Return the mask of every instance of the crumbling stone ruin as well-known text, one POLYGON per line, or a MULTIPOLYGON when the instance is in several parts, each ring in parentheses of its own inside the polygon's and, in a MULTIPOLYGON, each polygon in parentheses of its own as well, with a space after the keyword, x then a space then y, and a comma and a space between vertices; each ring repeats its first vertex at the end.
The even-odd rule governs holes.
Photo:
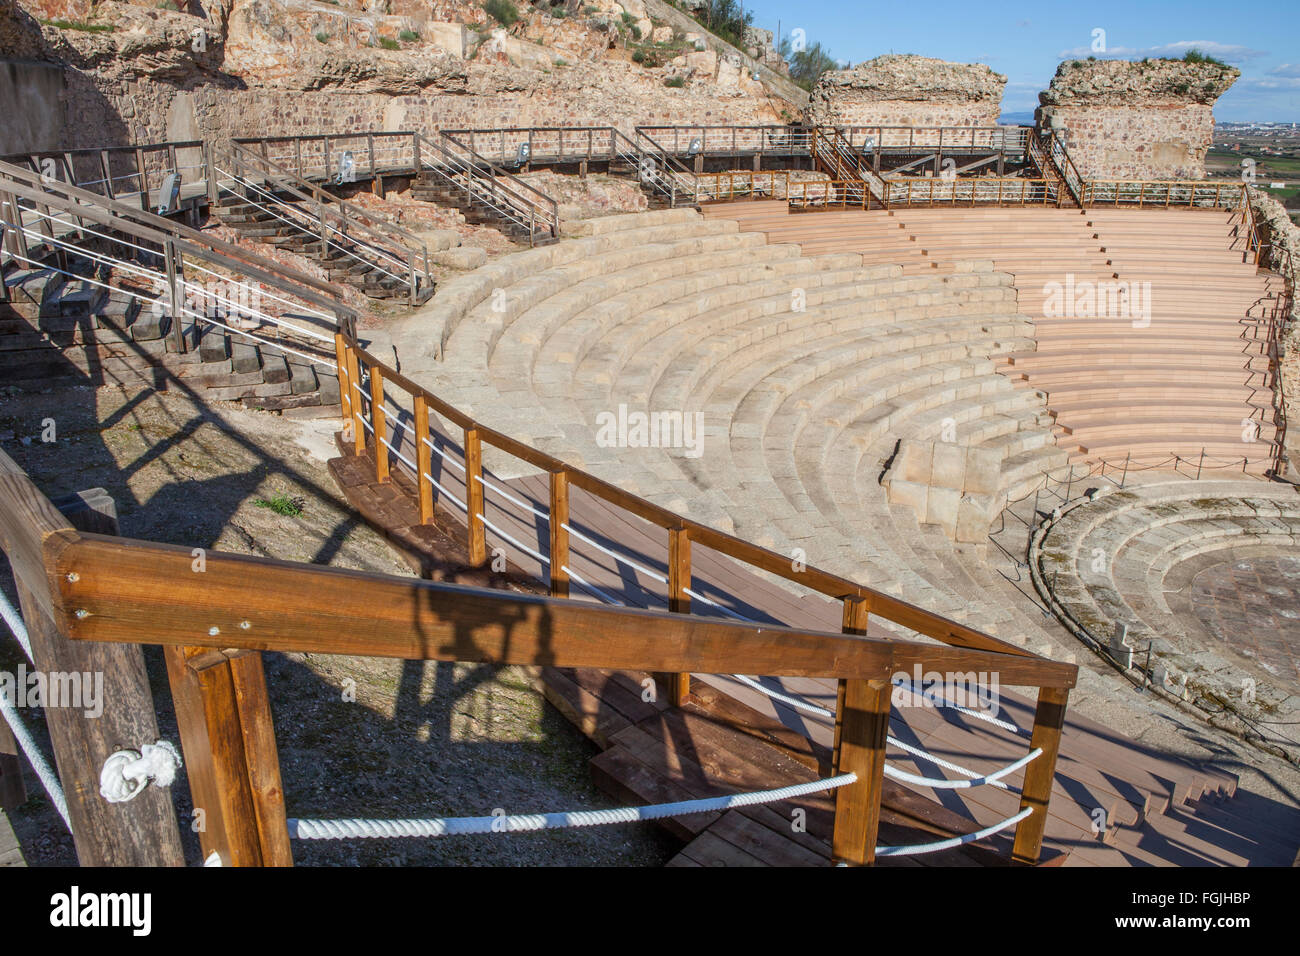
POLYGON ((983 64, 961 64, 915 55, 884 55, 845 71, 829 71, 822 75, 812 93, 807 115, 809 122, 823 125, 966 126, 988 126, 996 124, 1007 79, 983 64))
POLYGON ((1048 89, 1039 95, 1038 126, 1064 130, 1069 152, 1082 177, 1090 179, 1204 179, 1204 156, 1213 141, 1213 104, 1241 74, 1236 68, 1215 63, 1162 60, 1125 61, 1119 60, 1074 60, 1061 63, 1048 89))

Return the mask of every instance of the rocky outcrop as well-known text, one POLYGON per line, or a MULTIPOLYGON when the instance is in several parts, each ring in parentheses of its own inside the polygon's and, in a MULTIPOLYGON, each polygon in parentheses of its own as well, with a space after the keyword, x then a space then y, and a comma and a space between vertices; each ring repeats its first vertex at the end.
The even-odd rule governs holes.
POLYGON ((1205 177, 1204 158, 1213 138, 1213 104, 1241 74, 1239 70, 1222 64, 1173 60, 1146 60, 1138 62, 1115 60, 1072 61, 1061 63, 1048 89, 1040 94, 1038 126, 1063 130, 1072 159, 1083 177, 1097 179, 1201 179, 1205 177))
POLYGON ((808 122, 825 125, 982 126, 996 124, 1007 79, 983 64, 965 64, 912 55, 885 55, 861 64, 850 70, 825 72, 813 90, 807 114, 808 122))

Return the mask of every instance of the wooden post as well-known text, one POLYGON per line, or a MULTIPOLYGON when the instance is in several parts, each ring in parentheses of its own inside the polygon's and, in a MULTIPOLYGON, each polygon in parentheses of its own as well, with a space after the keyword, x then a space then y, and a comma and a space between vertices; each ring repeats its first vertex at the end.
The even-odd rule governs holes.
POLYGON ((349 389, 351 394, 351 401, 353 420, 353 439, 354 453, 359 456, 364 454, 366 444, 363 406, 364 402, 361 388, 359 361, 356 351, 349 347, 347 353, 349 389))
POLYGON ((0 718, 0 810, 7 811, 15 809, 26 802, 27 794, 22 775, 18 744, 7 722, 0 718))
POLYGON ((870 680, 853 679, 844 681, 836 717, 836 737, 838 741, 837 773, 855 772, 858 778, 854 783, 838 788, 831 855, 835 861, 852 865, 869 865, 874 863, 880 814, 891 691, 891 684, 885 679, 870 680))
MULTIPOLYGON (((854 865, 868 865, 874 862, 879 822, 891 693, 889 680, 839 680, 833 748, 834 773, 856 772, 857 781, 836 790, 836 810, 831 854, 836 861, 854 865)), ((870 604, 861 597, 845 597, 843 633, 866 635, 870 604)))
POLYGON ((1032 808, 1033 812, 1017 825, 1012 853, 1014 861, 1024 864, 1035 864, 1040 854, 1069 694, 1069 689, 1042 687, 1039 694, 1030 749, 1041 748, 1043 753, 1028 764, 1023 782, 1020 809, 1032 808))
POLYGON ((550 546, 549 563, 551 595, 555 597, 569 597, 569 575, 566 569, 569 559, 569 533, 566 527, 569 520, 569 488, 567 472, 559 471, 550 473, 550 546))
POLYGON ((341 410, 342 418, 345 424, 351 420, 351 390, 347 372, 347 360, 348 346, 342 332, 336 332, 335 339, 336 362, 338 374, 341 410))
POLYGON ((385 442, 387 435, 383 385, 383 374, 379 365, 370 369, 371 416, 374 440, 376 480, 380 482, 390 481, 389 450, 385 442))
MULTIPOLYGON (((688 529, 669 529, 669 558, 668 562, 669 592, 669 610, 675 613, 691 614, 690 598, 687 592, 691 583, 691 549, 688 529)), ((669 700, 675 706, 681 706, 689 695, 691 678, 690 673, 665 674, 669 700)))
POLYGON ((468 554, 470 565, 478 567, 487 560, 485 527, 480 516, 484 514, 485 500, 482 478, 482 450, 480 434, 477 428, 471 426, 464 429, 464 446, 468 540, 468 554))
POLYGON ((433 503, 431 475, 432 475, 432 450, 429 445, 430 437, 428 403, 424 394, 419 393, 414 396, 414 439, 416 446, 417 483, 420 521, 423 525, 433 521, 433 503))
POLYGON ((205 859, 215 851, 223 866, 292 866, 278 761, 260 654, 254 651, 222 651, 215 648, 168 646, 164 651, 186 762, 201 846, 205 859))
POLYGON ((182 279, 181 259, 173 241, 167 240, 164 251, 164 257, 172 325, 172 336, 178 352, 183 354, 188 351, 187 344, 182 328, 182 305, 184 294, 180 287, 182 279))
MULTIPOLYGON (((88 717, 85 706, 46 706, 44 711, 60 780, 64 788, 79 862, 84 866, 183 866, 184 860, 170 792, 151 785, 127 803, 109 803, 99 795, 99 776, 107 758, 116 751, 155 743, 160 737, 142 651, 129 645, 69 641, 41 607, 49 602, 28 588, 33 579, 14 576, 37 670, 46 675, 47 688, 52 675, 80 675, 83 705, 90 703, 84 693, 87 683, 98 690, 99 716, 88 717)), ((70 522, 81 530, 104 534, 117 534, 114 501, 100 488, 74 495, 58 502, 70 522)))

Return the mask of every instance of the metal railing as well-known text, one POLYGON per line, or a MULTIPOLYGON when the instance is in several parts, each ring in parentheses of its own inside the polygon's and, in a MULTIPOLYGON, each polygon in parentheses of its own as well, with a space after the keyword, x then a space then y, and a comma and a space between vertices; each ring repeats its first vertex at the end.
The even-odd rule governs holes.
POLYGON ((178 352, 186 352, 192 343, 182 327, 216 326, 235 336, 332 369, 333 338, 340 329, 353 334, 357 313, 339 302, 331 285, 164 218, 65 183, 49 183, 19 167, 0 162, 0 224, 4 238, 2 258, 15 268, 0 286, 8 296, 8 282, 26 274, 47 272, 124 297, 171 319, 170 336, 178 352))
POLYGON ((382 272, 385 281, 397 289, 405 285, 410 305, 415 306, 433 285, 426 244, 416 236, 377 215, 345 201, 290 170, 271 157, 264 140, 259 151, 247 143, 235 142, 228 151, 214 146, 208 149, 208 185, 210 201, 217 204, 224 193, 271 214, 274 222, 320 243, 322 255, 328 258, 340 257, 382 272))
POLYGON ((1033 127, 1013 126, 974 127, 970 126, 945 127, 878 126, 845 126, 833 127, 855 151, 867 153, 879 150, 914 151, 985 151, 1018 154, 1024 152, 1033 127))
POLYGON ((444 134, 435 142, 415 132, 414 139, 416 165, 422 173, 430 173, 454 190, 463 192, 468 203, 478 202, 492 210, 497 215, 526 230, 532 245, 540 238, 559 239, 558 203, 548 195, 499 167, 454 136, 444 134))
POLYGON ((1235 208, 1242 200, 1242 184, 1233 182, 1098 180, 1085 180, 1081 187, 1080 204, 1086 206, 1177 207, 1223 209, 1235 208))
POLYGON ((0 157, 0 161, 30 170, 48 183, 62 182, 114 200, 130 199, 146 210, 155 208, 167 175, 173 172, 180 174, 182 183, 193 183, 203 179, 202 141, 169 141, 160 143, 51 151, 35 151, 0 157))

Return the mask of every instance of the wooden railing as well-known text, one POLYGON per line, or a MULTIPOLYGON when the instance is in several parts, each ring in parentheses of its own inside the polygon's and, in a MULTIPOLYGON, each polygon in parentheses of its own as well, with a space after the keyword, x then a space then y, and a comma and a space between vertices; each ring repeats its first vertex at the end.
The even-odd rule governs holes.
MULTIPOLYGON (((691 546, 709 549, 756 571, 775 576, 842 603, 845 634, 866 635, 869 614, 939 642, 943 647, 888 640, 895 661, 921 661, 937 671, 995 671, 1003 683, 1040 686, 1039 707, 1031 747, 1043 747, 1047 762, 1037 761, 1026 778, 1022 808, 1046 804, 1067 693, 1077 674, 1076 667, 1048 661, 1018 647, 864 585, 812 567, 794 565, 789 558, 671 512, 479 422, 397 372, 340 333, 337 343, 346 429, 357 453, 372 452, 376 481, 391 481, 394 469, 403 469, 416 489, 421 521, 432 522, 435 508, 432 449, 457 444, 436 423, 458 431, 465 500, 463 505, 467 552, 476 564, 487 558, 487 530, 484 512, 483 446, 493 447, 549 475, 549 550, 546 560, 552 597, 568 598, 571 584, 570 495, 577 488, 640 521, 666 531, 670 614, 644 618, 646 627, 670 625, 670 634, 684 633, 680 615, 687 615, 687 630, 708 633, 722 621, 690 617, 691 546), (406 455, 394 442, 388 408, 409 409, 415 428, 404 427, 406 455)), ((690 672, 733 672, 841 678, 836 718, 839 761, 835 772, 853 771, 876 782, 844 789, 838 794, 834 850, 837 859, 865 864, 873 859, 875 822, 878 818, 883 731, 879 720, 888 718, 888 688, 875 678, 854 679, 825 657, 808 669, 810 659, 788 650, 791 632, 731 623, 735 641, 758 640, 760 634, 772 636, 774 647, 760 662, 741 662, 755 649, 745 645, 734 658, 715 657, 712 668, 695 656, 677 657, 677 644, 658 645, 650 634, 614 662, 612 646, 600 667, 634 667, 668 674, 671 700, 680 704, 690 689, 690 672)), ((1036 859, 1041 845, 1043 817, 1035 811, 1018 829, 1014 856, 1025 863, 1036 859)), ((621 614, 654 615, 660 612, 623 610, 621 614)), ((600 615, 615 613, 601 605, 600 615)), ((813 635, 798 631, 800 641, 813 635)))
POLYGON ((674 126, 637 126, 636 132, 654 140, 667 152, 679 157, 696 155, 731 156, 771 154, 781 156, 808 154, 811 133, 808 127, 775 125, 729 126, 723 125, 678 125, 674 126))
POLYGON ((1242 184, 1234 182, 1097 180, 1085 180, 1081 192, 1081 204, 1085 206, 1105 206, 1160 207, 1165 208, 1180 207, 1219 209, 1235 208, 1243 199, 1242 184))
MULTIPOLYGON (((551 598, 452 586, 411 579, 207 551, 199 564, 191 548, 84 532, 72 527, 7 456, 0 452, 0 542, 18 582, 24 619, 31 628, 45 628, 53 645, 162 644, 195 806, 206 812, 200 846, 224 865, 278 865, 292 862, 270 706, 259 652, 269 650, 434 660, 649 670, 670 675, 674 699, 684 699, 692 671, 837 679, 835 770, 857 779, 837 790, 832 853, 844 863, 874 862, 893 674, 915 670, 995 674, 1000 684, 1040 687, 1031 747, 1042 751, 1026 771, 1012 855, 1022 863, 1039 857, 1066 702, 1078 668, 1047 659, 874 589, 812 567, 677 515, 479 423, 360 348, 350 311, 257 266, 190 241, 190 232, 166 233, 120 215, 104 198, 64 185, 62 195, 44 195, 17 173, 1 182, 6 211, 48 206, 145 243, 173 244, 177 261, 204 260, 334 309, 340 321, 333 341, 345 422, 355 450, 372 452, 377 482, 405 467, 417 487, 421 521, 433 520, 431 449, 436 416, 460 432, 467 493, 465 530, 471 561, 486 560, 482 452, 485 443, 549 475, 551 598), (579 489, 667 533, 671 611, 602 606, 568 600, 570 490, 579 489), (843 634, 690 615, 691 547, 704 548, 842 603, 843 634), (387 412, 389 396, 415 411, 414 465, 394 454, 387 412), (937 641, 938 645, 866 636, 870 614, 937 641)), ((98 739, 96 748, 59 751, 59 765, 93 774, 108 743, 98 739)), ((79 847, 108 837, 74 814, 79 847)))
POLYGON ((844 126, 835 128, 854 150, 861 152, 884 150, 913 151, 1002 151, 1014 154, 1024 153, 1032 127, 1014 126, 943 126, 923 127, 878 125, 874 126, 844 126))
POLYGON ((415 168, 411 131, 396 131, 386 132, 368 131, 351 134, 320 134, 233 138, 232 143, 258 153, 302 179, 338 182, 341 171, 348 169, 357 180, 387 174, 394 175, 411 174, 415 168))

